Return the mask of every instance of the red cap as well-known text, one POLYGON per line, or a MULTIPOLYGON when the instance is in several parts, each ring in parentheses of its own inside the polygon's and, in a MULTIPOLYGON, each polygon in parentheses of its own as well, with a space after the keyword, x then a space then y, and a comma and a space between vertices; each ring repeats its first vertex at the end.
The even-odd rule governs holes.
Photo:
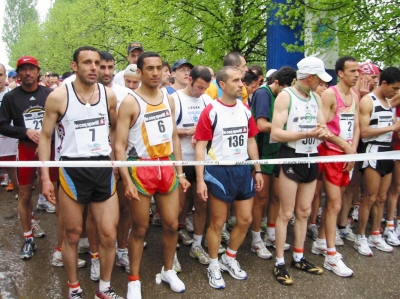
POLYGON ((378 66, 370 62, 367 62, 359 64, 359 71, 366 74, 371 75, 378 75, 380 74, 380 70, 379 70, 378 66))
POLYGON ((17 70, 21 65, 26 64, 30 64, 35 66, 39 68, 40 68, 37 59, 31 56, 23 56, 19 58, 17 62, 17 70))

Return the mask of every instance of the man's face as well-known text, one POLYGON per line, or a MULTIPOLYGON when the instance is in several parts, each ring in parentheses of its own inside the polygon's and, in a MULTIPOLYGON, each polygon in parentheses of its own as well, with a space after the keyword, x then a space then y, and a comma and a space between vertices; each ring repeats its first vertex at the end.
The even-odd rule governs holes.
POLYGON ((128 75, 124 75, 124 78, 125 86, 133 91, 137 89, 139 87, 140 83, 140 78, 138 76, 128 75))
POLYGON ((44 77, 43 83, 47 85, 47 86, 51 86, 50 81, 50 73, 48 72, 47 71, 44 77))
POLYGON ((173 70, 173 75, 175 79, 176 82, 181 85, 185 85, 186 86, 189 82, 189 76, 191 69, 190 65, 184 64, 180 66, 174 71, 173 70))
POLYGON ((40 70, 39 69, 39 68, 33 65, 29 64, 24 64, 20 66, 19 66, 17 72, 21 82, 22 87, 23 86, 30 87, 38 84, 38 79, 40 70))
POLYGON ((142 84, 148 87, 153 88, 158 88, 161 80, 162 72, 162 61, 160 57, 148 57, 143 60, 143 64, 142 69, 143 70, 137 69, 137 73, 138 73, 141 79, 142 84))
POLYGON ((385 98, 390 99, 392 98, 399 93, 400 87, 400 82, 396 82, 391 84, 387 84, 386 81, 382 81, 381 88, 382 86, 382 93, 385 98))
POLYGON ((249 95, 253 94, 255 91, 259 86, 259 81, 253 81, 251 84, 247 85, 245 84, 246 89, 248 94, 249 95))
POLYGON ((207 82, 200 78, 199 78, 194 81, 193 81, 191 77, 189 77, 189 83, 191 87, 191 92, 192 97, 197 98, 198 98, 205 93, 205 90, 209 87, 210 83, 211 82, 207 82))
POLYGON ((324 91, 328 88, 328 83, 325 82, 321 80, 319 84, 318 83, 318 87, 314 90, 315 94, 316 92, 320 97, 324 91))
POLYGON ((51 87, 58 87, 60 82, 58 77, 56 76, 51 76, 50 78, 50 82, 49 82, 51 87))
POLYGON ((238 70, 228 69, 230 70, 227 70, 228 77, 226 81, 226 82, 221 81, 219 84, 224 94, 233 99, 241 98, 242 96, 242 90, 243 84, 241 78, 242 80, 242 75, 240 71, 238 70))
POLYGON ((6 79, 6 73, 3 67, 1 65, 0 67, 0 90, 1 90, 5 87, 6 79))
POLYGON ((377 74, 368 74, 362 73, 361 77, 368 81, 370 87, 370 91, 371 91, 376 88, 379 82, 379 75, 377 74))
POLYGON ((144 52, 140 49, 135 49, 131 51, 126 57, 130 64, 137 64, 138 57, 144 52))
POLYGON ((356 85, 359 75, 358 69, 359 67, 358 62, 354 61, 345 61, 344 68, 344 70, 338 72, 338 75, 345 85, 349 87, 352 87, 356 85))
POLYGON ((98 52, 94 51, 80 51, 78 58, 78 63, 72 62, 71 65, 72 69, 76 72, 76 76, 78 76, 81 82, 87 85, 91 85, 97 82, 98 72, 99 67, 100 63, 100 56, 98 52))
POLYGON ((7 79, 9 84, 10 83, 11 83, 15 81, 15 78, 13 77, 8 77, 7 79))
POLYGON ((237 68, 241 73, 242 74, 242 78, 243 78, 245 74, 248 70, 247 66, 246 65, 246 59, 245 61, 244 57, 240 56, 240 64, 237 68))
POLYGON ((162 70, 161 86, 162 84, 163 86, 169 83, 169 79, 171 76, 171 74, 168 67, 166 66, 164 66, 162 70))
POLYGON ((115 68, 115 64, 114 60, 111 60, 107 61, 103 59, 104 60, 100 60, 100 63, 98 71, 98 82, 106 86, 108 86, 112 83, 113 79, 114 72, 115 68))

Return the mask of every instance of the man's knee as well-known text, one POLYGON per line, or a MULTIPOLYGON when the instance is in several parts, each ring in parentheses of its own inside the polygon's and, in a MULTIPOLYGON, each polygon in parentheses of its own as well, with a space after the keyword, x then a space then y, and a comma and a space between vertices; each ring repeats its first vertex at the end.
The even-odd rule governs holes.
POLYGON ((71 245, 76 245, 79 243, 80 237, 82 233, 82 227, 73 227, 69 228, 65 227, 65 241, 66 241, 71 245))
POLYGON ((144 239, 145 236, 148 228, 148 224, 149 223, 145 224, 132 223, 132 225, 131 234, 137 239, 144 239))
POLYGON ((178 219, 162 219, 162 222, 163 232, 171 233, 173 234, 177 232, 178 230, 178 219))

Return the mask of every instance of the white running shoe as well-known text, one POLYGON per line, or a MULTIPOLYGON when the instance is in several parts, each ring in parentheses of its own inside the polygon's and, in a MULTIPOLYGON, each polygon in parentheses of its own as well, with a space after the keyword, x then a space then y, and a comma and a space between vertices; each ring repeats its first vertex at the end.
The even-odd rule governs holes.
POLYGON ((41 222, 34 219, 31 219, 31 229, 33 233, 34 237, 39 238, 45 237, 46 235, 45 231, 40 227, 39 222, 41 222))
POLYGON ((36 208, 38 210, 45 211, 49 213, 55 213, 55 207, 53 204, 46 200, 46 198, 41 194, 39 194, 39 197, 36 208))
POLYGON ((141 282, 138 280, 134 281, 132 281, 128 283, 127 298, 128 299, 142 299, 141 290, 141 282))
POLYGON ((220 267, 216 266, 212 266, 214 267, 208 267, 207 270, 207 275, 209 279, 209 284, 212 288, 219 289, 223 289, 225 288, 225 284, 224 280, 222 276, 220 267))
POLYGON ((9 177, 7 173, 4 173, 2 177, 1 184, 2 187, 4 187, 8 186, 9 182, 9 177))
POLYGON ((396 227, 395 230, 397 236, 400 237, 400 221, 397 221, 396 227))
POLYGON ((185 224, 187 232, 192 232, 193 234, 194 230, 193 219, 194 215, 192 214, 191 214, 187 216, 185 220, 185 224))
POLYGON ((91 261, 91 271, 90 276, 91 280, 95 281, 99 281, 100 279, 100 265, 99 258, 92 258, 91 261))
POLYGON ((355 205, 354 204, 352 213, 351 217, 352 217, 354 221, 358 221, 358 218, 360 206, 359 205, 355 205))
POLYGON ((164 267, 162 267, 161 274, 161 280, 168 283, 170 286, 171 290, 178 293, 183 293, 185 290, 185 284, 181 281, 177 275, 177 273, 173 270, 164 271, 164 267))
MULTIPOLYGON (((269 236, 265 235, 263 240, 266 247, 272 247, 276 249, 276 248, 275 241, 276 243, 275 236, 273 239, 268 237, 269 236)), ((289 250, 291 246, 289 245, 291 244, 285 243, 284 247, 284 251, 285 251, 289 250)))
POLYGON ((190 236, 186 230, 187 229, 180 229, 178 232, 178 240, 182 242, 185 245, 190 245, 192 244, 194 240, 190 236))
POLYGON ((229 273, 232 277, 236 279, 241 280, 247 279, 247 273, 243 270, 240 267, 240 265, 236 259, 231 259, 228 261, 226 257, 226 253, 222 255, 219 261, 219 263, 221 270, 229 272, 229 273))
POLYGON ((89 244, 81 245, 78 244, 78 253, 82 253, 80 254, 86 253, 90 253, 90 248, 89 244))
POLYGON ((253 243, 252 243, 251 247, 251 251, 257 254, 257 256, 263 259, 268 259, 272 258, 272 254, 271 253, 265 246, 264 242, 261 240, 257 241, 259 242, 253 243))
POLYGON ((394 248, 392 246, 388 245, 382 237, 382 235, 376 236, 370 235, 368 238, 368 245, 371 247, 375 247, 379 250, 386 252, 393 252, 394 248))
POLYGON ((336 253, 334 256, 329 256, 328 254, 325 258, 324 264, 324 268, 325 268, 333 272, 337 275, 341 277, 350 277, 353 275, 353 271, 345 265, 341 258, 341 256, 336 253))
POLYGON ((311 237, 314 241, 318 238, 318 226, 315 224, 309 224, 307 227, 307 235, 311 237))
POLYGON ((191 247, 190 254, 189 252, 190 257, 197 259, 202 264, 207 265, 211 262, 209 254, 205 252, 201 245, 199 246, 191 247))
POLYGON ((384 236, 386 240, 387 244, 391 245, 392 246, 396 246, 396 247, 400 246, 400 241, 394 229, 389 229, 387 226, 384 231, 384 236))
POLYGON ((362 255, 369 256, 373 257, 373 253, 369 246, 367 239, 366 237, 362 238, 357 236, 356 241, 355 239, 353 247, 362 255))
POLYGON ((335 245, 338 246, 342 246, 344 245, 344 241, 341 238, 340 233, 338 229, 336 229, 335 241, 335 245))
POLYGON ((126 249, 126 251, 119 255, 119 258, 117 253, 116 265, 122 267, 124 267, 126 272, 129 273, 130 273, 130 266, 129 261, 128 252, 126 249))
POLYGON ((313 254, 326 256, 327 254, 327 249, 326 240, 323 242, 315 241, 312 243, 312 247, 311 251, 313 254))
POLYGON ((225 243, 228 247, 229 246, 230 236, 230 234, 228 230, 224 229, 221 232, 221 243, 225 243))
MULTIPOLYGON (((63 267, 64 265, 62 257, 62 253, 56 250, 53 254, 52 259, 52 265, 56 267, 63 267)), ((82 268, 86 266, 86 261, 81 259, 78 259, 78 268, 82 268)))
POLYGON ((345 229, 338 229, 340 237, 350 241, 354 242, 356 238, 356 234, 354 234, 350 226, 350 224, 348 224, 345 229))
POLYGON ((181 272, 181 265, 177 257, 177 252, 175 252, 174 257, 173 263, 173 267, 172 267, 175 272, 181 272))

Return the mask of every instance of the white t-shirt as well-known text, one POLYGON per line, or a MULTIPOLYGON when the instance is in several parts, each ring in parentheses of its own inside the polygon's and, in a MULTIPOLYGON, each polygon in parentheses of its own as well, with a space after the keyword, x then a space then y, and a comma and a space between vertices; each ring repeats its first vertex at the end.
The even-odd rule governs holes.
POLYGON ((133 93, 131 89, 121 86, 117 84, 114 84, 114 81, 112 87, 111 85, 111 90, 116 94, 117 102, 117 110, 118 110, 121 103, 124 98, 129 94, 133 95, 133 93))
POLYGON ((123 70, 119 72, 114 76, 113 83, 117 84, 121 86, 125 87, 124 74, 125 70, 123 70))
POLYGON ((71 82, 75 81, 76 77, 75 73, 74 75, 73 73, 72 75, 63 80, 62 84, 61 85, 61 86, 67 84, 67 83, 71 83, 71 82))

